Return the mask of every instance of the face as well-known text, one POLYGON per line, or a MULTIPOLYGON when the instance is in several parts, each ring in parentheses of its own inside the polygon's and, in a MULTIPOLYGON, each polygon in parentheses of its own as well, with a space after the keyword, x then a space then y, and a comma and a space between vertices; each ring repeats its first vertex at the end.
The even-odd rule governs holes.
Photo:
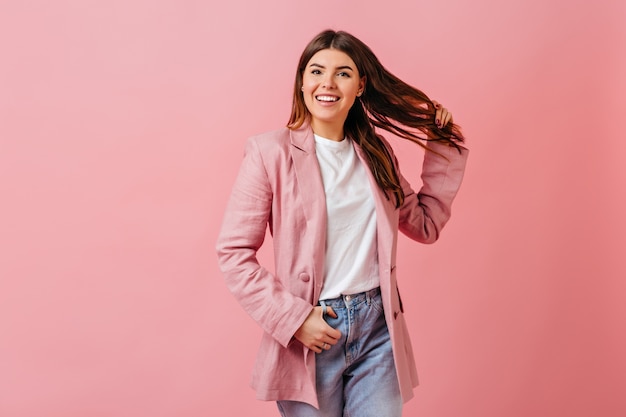
POLYGON ((302 91, 305 104, 311 115, 311 126, 318 135, 337 140, 343 139, 343 125, 352 106, 357 96, 360 96, 365 85, 365 77, 360 77, 355 64, 351 58, 343 52, 335 49, 325 49, 317 52, 306 65, 303 75, 303 84, 302 91))

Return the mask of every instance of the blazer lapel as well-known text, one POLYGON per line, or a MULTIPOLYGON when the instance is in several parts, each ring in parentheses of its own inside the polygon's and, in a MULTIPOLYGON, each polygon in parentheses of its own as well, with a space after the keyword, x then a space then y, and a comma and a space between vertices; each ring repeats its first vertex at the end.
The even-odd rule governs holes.
POLYGON ((390 268, 393 256, 392 251, 395 226, 397 215, 393 199, 388 199, 384 193, 379 187, 366 159, 363 150, 357 143, 353 141, 354 147, 358 156, 366 169, 375 203, 377 224, 377 236, 379 263, 382 268, 386 269, 390 268))
POLYGON ((319 165, 315 151, 315 142, 313 133, 309 126, 306 124, 298 129, 291 131, 291 151, 299 189, 299 194, 302 199, 303 207, 305 215, 308 221, 323 225, 325 231, 327 219, 325 193, 319 165))
POLYGON ((321 172, 315 151, 315 142, 312 130, 306 123, 301 128, 291 131, 291 154, 297 179, 298 195, 301 199, 302 206, 307 222, 307 227, 311 227, 312 232, 311 237, 316 248, 311 256, 314 261, 314 272, 313 303, 317 303, 323 283, 327 226, 327 220, 326 197, 321 172))

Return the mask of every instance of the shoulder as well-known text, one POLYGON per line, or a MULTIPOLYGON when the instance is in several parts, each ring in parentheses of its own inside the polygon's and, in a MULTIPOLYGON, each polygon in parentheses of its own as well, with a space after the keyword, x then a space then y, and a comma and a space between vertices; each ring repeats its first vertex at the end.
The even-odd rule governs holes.
POLYGON ((258 134, 253 136, 248 139, 248 146, 254 145, 253 146, 263 153, 267 152, 271 152, 279 149, 288 147, 290 140, 290 129, 283 127, 282 128, 258 134))
POLYGON ((291 130, 286 127, 265 132, 249 137, 245 147, 245 152, 246 158, 256 161, 256 163, 264 166, 267 171, 277 171, 290 159, 291 151, 291 130))

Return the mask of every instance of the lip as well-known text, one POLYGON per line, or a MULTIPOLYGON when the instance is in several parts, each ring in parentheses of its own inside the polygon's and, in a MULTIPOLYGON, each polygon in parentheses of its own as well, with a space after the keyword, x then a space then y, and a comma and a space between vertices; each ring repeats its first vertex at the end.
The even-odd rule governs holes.
POLYGON ((329 104, 334 104, 340 101, 340 97, 332 94, 318 94, 314 96, 314 97, 317 103, 326 104, 331 105, 329 104), (318 98, 323 97, 333 98, 336 99, 332 101, 330 100, 321 100, 318 98))

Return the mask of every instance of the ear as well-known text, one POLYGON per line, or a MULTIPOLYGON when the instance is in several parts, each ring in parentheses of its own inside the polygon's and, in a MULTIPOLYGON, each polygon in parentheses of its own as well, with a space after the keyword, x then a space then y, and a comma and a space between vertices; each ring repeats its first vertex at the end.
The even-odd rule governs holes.
POLYGON ((360 78, 359 85, 359 96, 364 93, 365 88, 366 86, 367 80, 366 76, 364 76, 360 78))

